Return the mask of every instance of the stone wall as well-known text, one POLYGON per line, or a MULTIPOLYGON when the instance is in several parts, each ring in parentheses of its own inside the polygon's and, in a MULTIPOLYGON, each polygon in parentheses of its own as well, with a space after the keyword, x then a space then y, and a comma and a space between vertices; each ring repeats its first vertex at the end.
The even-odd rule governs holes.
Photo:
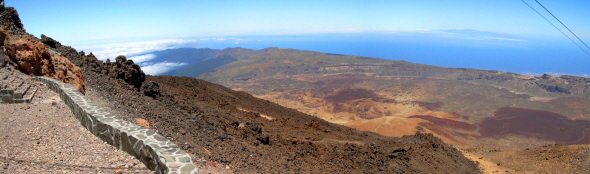
POLYGON ((193 164, 190 156, 169 140, 151 130, 123 120, 116 117, 93 103, 75 88, 73 86, 66 84, 54 79, 42 76, 37 76, 32 79, 43 82, 51 89, 57 93, 70 109, 81 124, 95 135, 104 141, 132 155, 144 163, 150 170, 154 170, 157 173, 184 173, 191 174, 198 173, 197 169, 193 164))
POLYGON ((0 66, 3 66, 5 61, 4 60, 4 46, 0 46, 0 66))

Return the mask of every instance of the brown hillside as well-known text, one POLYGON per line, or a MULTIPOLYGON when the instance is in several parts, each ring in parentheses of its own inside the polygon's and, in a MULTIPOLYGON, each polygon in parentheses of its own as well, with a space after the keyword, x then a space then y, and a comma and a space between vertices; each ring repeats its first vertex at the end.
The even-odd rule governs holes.
POLYGON ((399 138, 386 137, 373 133, 361 131, 328 122, 318 118, 254 97, 247 93, 234 91, 220 85, 192 78, 144 76, 137 65, 123 57, 119 57, 116 62, 101 62, 91 54, 87 55, 72 48, 57 43, 54 47, 49 44, 45 46, 70 58, 77 66, 82 67, 86 80, 88 97, 112 113, 129 121, 146 120, 151 128, 175 142, 194 157, 201 168, 219 172, 258 173, 266 172, 271 173, 448 173, 480 173, 477 164, 467 159, 456 149, 430 134, 416 134, 399 138))

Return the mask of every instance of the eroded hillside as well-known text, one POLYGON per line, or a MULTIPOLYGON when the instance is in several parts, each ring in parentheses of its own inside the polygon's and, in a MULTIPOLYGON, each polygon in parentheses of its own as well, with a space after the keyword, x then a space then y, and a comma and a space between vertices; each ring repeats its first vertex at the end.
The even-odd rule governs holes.
POLYGON ((200 75, 199 78, 220 83, 233 89, 245 91, 254 95, 332 122, 389 136, 399 136, 412 134, 417 131, 433 133, 447 142, 459 145, 473 145, 486 138, 506 139, 510 136, 533 138, 535 142, 570 144, 590 143, 588 139, 590 112, 589 108, 583 106, 590 103, 590 79, 572 76, 552 77, 548 75, 534 77, 505 72, 430 66, 398 61, 288 49, 272 48, 245 51, 240 48, 219 51, 239 60, 219 67, 213 71, 200 75), (518 129, 526 126, 533 122, 544 129, 518 129), (568 135, 556 135, 551 131, 542 130, 567 130, 568 135), (498 126, 510 129, 503 132, 493 129, 498 126), (502 117, 515 118, 497 122, 502 117), (541 124, 549 121, 558 123, 553 124, 541 124))
POLYGON ((68 57, 84 71, 87 87, 87 95, 91 100, 117 116, 129 121, 141 120, 143 125, 149 124, 150 128, 172 140, 193 156, 201 169, 217 172, 260 173, 419 173, 480 173, 477 163, 469 160, 456 149, 431 134, 417 133, 399 138, 382 136, 374 133, 357 130, 325 121, 316 117, 305 114, 253 96, 244 92, 234 91, 221 85, 193 78, 165 76, 145 76, 137 65, 123 56, 117 57, 114 62, 101 62, 91 53, 87 55, 69 47, 57 43, 53 45, 47 44, 47 49, 68 57))

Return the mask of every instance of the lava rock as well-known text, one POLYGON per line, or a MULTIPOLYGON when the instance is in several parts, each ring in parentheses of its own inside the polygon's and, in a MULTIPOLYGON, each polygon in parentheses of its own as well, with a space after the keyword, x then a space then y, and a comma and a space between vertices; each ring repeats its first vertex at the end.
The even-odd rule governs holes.
POLYGON ((57 48, 62 46, 60 42, 57 41, 50 37, 45 36, 47 35, 42 34, 41 37, 41 41, 45 44, 53 48, 57 48))
POLYGON ((111 66, 111 76, 123 80, 129 84, 134 86, 135 88, 139 89, 144 81, 145 81, 145 74, 141 69, 139 65, 135 64, 132 60, 128 60, 125 56, 121 55, 116 58, 115 66, 111 66))
POLYGON ((149 81, 143 84, 142 89, 144 95, 154 98, 154 99, 160 96, 160 91, 158 83, 149 81))

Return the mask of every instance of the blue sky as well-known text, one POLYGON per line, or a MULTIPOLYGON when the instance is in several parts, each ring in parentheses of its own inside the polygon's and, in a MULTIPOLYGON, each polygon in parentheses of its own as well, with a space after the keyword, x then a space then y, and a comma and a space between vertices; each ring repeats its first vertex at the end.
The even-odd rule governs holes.
MULTIPOLYGON (((16 7, 27 30, 37 36, 42 33, 55 38, 65 43, 73 43, 83 40, 110 39, 114 38, 137 37, 212 36, 262 34, 288 34, 322 32, 338 32, 407 29, 426 29, 430 30, 467 29, 522 35, 555 36, 561 35, 557 31, 519 0, 405 0, 363 1, 338 0, 334 1, 271 1, 209 1, 187 0, 164 1, 144 0, 124 0, 79 1, 63 0, 42 1, 24 0, 15 1, 7 0, 6 5, 16 7)), ((540 1, 581 37, 590 38, 590 1, 583 0, 540 1)), ((535 1, 527 0, 528 4, 535 5, 535 1)))
MULTIPOLYGON (((428 41, 435 40, 454 40, 453 44, 460 44, 470 47, 481 45, 481 40, 494 40, 483 45, 502 45, 521 48, 545 46, 557 43, 568 48, 563 50, 577 53, 568 57, 590 60, 587 56, 549 24, 540 17, 520 0, 380 0, 368 1, 352 0, 276 1, 272 0, 240 1, 225 0, 221 1, 175 0, 171 1, 139 0, 112 0, 88 1, 54 0, 50 1, 32 0, 7 0, 5 4, 16 8, 27 31, 38 37, 42 34, 50 36, 66 45, 88 52, 93 51, 100 59, 113 58, 120 54, 131 56, 139 56, 134 60, 148 60, 154 56, 141 55, 147 52, 175 47, 202 41, 226 41, 233 38, 234 46, 243 41, 239 36, 313 34, 348 33, 417 33, 417 41, 429 37, 428 41), (466 29, 486 32, 457 33, 455 29, 466 29), (479 42, 474 44, 465 39, 479 42)), ((590 44, 590 0, 539 0, 581 38, 590 44)), ((560 25, 533 0, 524 0, 558 25, 560 25)), ((584 70, 576 70, 578 74, 590 74, 584 70)), ((160 67, 149 67, 154 70, 160 67)), ((182 64, 178 61, 174 66, 182 64)), ((165 62, 169 65, 174 62, 165 62)))

